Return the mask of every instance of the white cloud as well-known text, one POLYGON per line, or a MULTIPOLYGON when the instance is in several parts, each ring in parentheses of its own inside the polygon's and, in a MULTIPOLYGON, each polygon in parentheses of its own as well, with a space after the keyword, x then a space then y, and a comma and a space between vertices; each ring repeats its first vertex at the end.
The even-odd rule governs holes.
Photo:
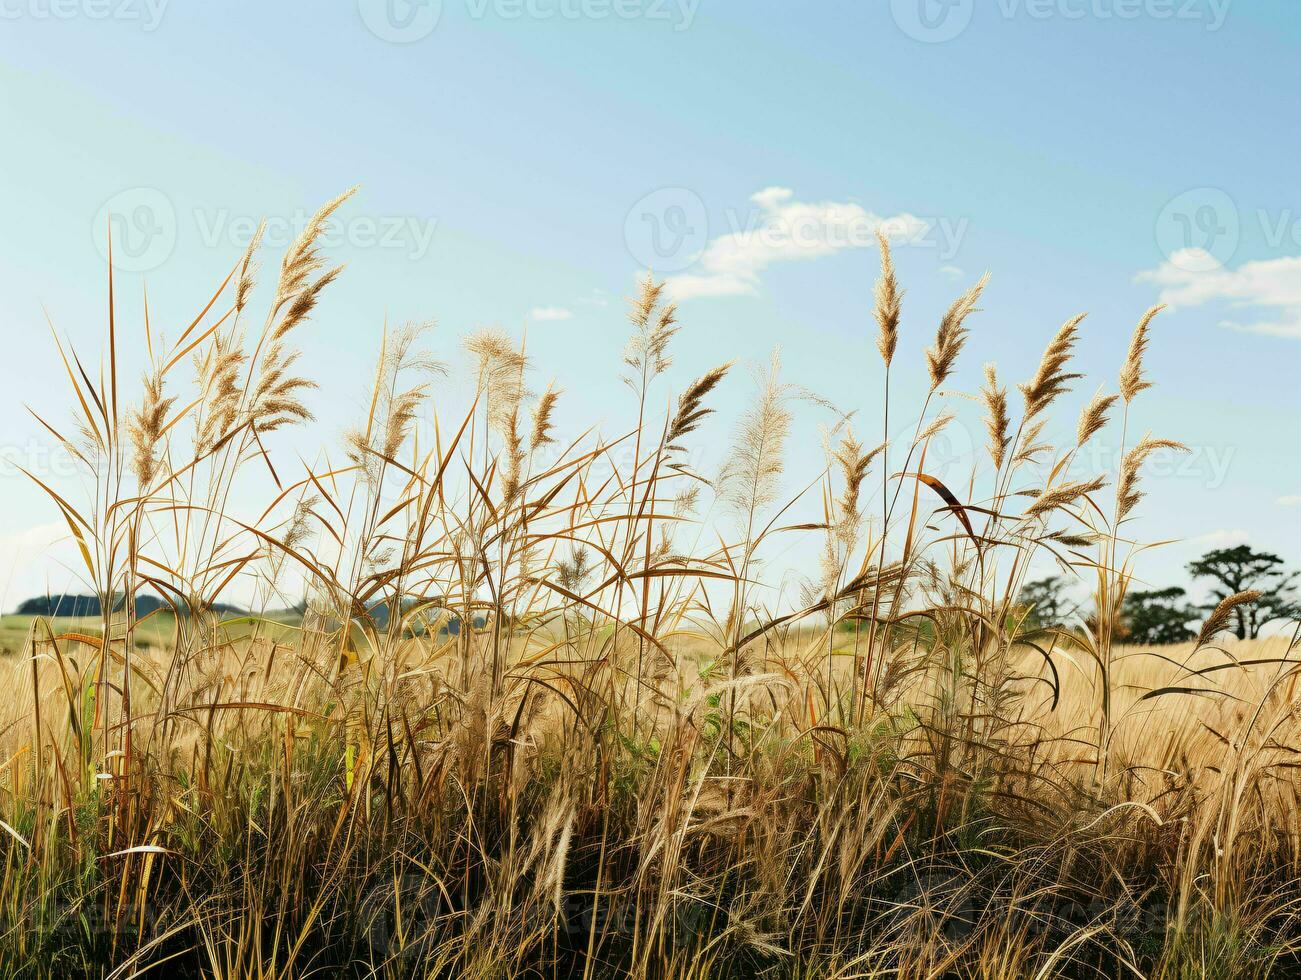
POLYGON ((962 277, 964 273, 962 269, 953 265, 945 265, 940 268, 940 273, 950 278, 955 279, 962 277))
POLYGON ((919 242, 925 240, 932 225, 909 213, 883 217, 851 202, 799 202, 790 188, 768 187, 750 197, 759 210, 747 218, 746 227, 736 228, 711 240, 703 250, 694 270, 668 278, 668 288, 675 298, 740 295, 756 293, 765 269, 776 263, 819 258, 849 248, 875 247, 878 227, 896 242, 919 242))
POLYGON ((1241 529, 1218 529, 1190 539, 1188 543, 1214 547, 1231 547, 1248 542, 1250 536, 1248 531, 1241 529))
POLYGON ((1279 497, 1276 502, 1280 506, 1288 507, 1301 506, 1301 494, 1293 494, 1279 497))
POLYGON ((569 309, 561 307, 549 306, 547 307, 537 307, 531 310, 529 315, 532 320, 539 321, 561 321, 571 319, 573 315, 569 309))
POLYGON ((1139 272, 1135 281, 1152 283, 1160 287, 1160 300, 1172 306, 1197 306, 1216 301, 1227 303, 1230 309, 1244 310, 1244 318, 1224 318, 1220 325, 1227 328, 1285 337, 1301 338, 1301 255, 1245 262, 1236 269, 1228 268, 1203 249, 1190 248, 1177 251, 1156 268, 1139 272), (1258 312, 1246 312, 1258 307, 1258 312))

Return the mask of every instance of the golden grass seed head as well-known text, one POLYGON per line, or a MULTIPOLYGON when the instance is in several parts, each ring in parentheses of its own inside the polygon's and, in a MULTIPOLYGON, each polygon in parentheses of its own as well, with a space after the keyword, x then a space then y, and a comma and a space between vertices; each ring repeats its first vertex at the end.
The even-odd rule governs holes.
POLYGON ((874 316, 878 325, 878 349, 887 368, 891 365, 896 350, 903 292, 898 285, 888 240, 884 232, 878 229, 877 234, 881 255, 882 270, 874 291, 875 301, 874 316))
POLYGON ((1217 605, 1200 629, 1196 642, 1196 647, 1201 647, 1227 628, 1231 616, 1236 608, 1244 604, 1254 602, 1261 598, 1263 594, 1260 590, 1245 590, 1225 597, 1217 605))
POLYGON ((978 282, 964 293, 951 305, 942 318, 938 328, 935 343, 925 353, 932 391, 939 389, 951 374, 968 334, 964 324, 967 317, 976 310, 976 305, 990 278, 987 272, 978 282))
POLYGON ((1077 426, 1077 447, 1081 447, 1107 424, 1109 411, 1119 397, 1114 394, 1108 395, 1098 391, 1082 411, 1077 426))
POLYGON ((1141 391, 1151 387, 1151 383, 1145 380, 1143 373, 1143 361, 1149 342, 1149 326, 1154 317, 1166 307, 1162 304, 1152 307, 1142 316, 1132 336, 1126 359, 1122 367, 1119 378, 1119 390, 1122 398, 1128 404, 1141 391))
POLYGON ((1079 326, 1086 314, 1080 314, 1065 323, 1057 332, 1045 350, 1035 376, 1028 382, 1018 385, 1025 402, 1025 419, 1029 421, 1037 417, 1058 397, 1065 392, 1070 381, 1080 378, 1081 374, 1065 372, 1065 367, 1072 355, 1074 346, 1078 338, 1079 326))
POLYGON ((1146 434, 1139 443, 1127 452, 1122 461, 1116 491, 1117 504, 1116 511, 1117 523, 1129 515, 1144 495, 1138 488, 1141 467, 1150 454, 1159 449, 1167 449, 1179 452, 1188 452, 1187 447, 1173 440, 1153 438, 1150 434, 1146 434))
POLYGON ((985 423, 988 434, 987 448, 996 473, 1002 468, 1010 442, 1010 421, 1007 409, 1006 388, 998 384, 996 365, 988 362, 985 366, 985 383, 980 391, 985 407, 985 423))

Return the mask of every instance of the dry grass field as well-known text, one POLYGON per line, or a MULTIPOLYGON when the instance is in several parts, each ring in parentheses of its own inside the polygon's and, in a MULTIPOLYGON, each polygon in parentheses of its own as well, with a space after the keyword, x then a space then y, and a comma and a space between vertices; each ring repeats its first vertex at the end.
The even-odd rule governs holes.
MULTIPOLYGON (((800 391, 771 362, 716 472, 693 470, 692 440, 729 365, 703 368, 686 391, 667 393, 660 377, 677 345, 677 312, 650 278, 630 304, 628 428, 558 446, 552 420, 559 390, 528 391, 526 352, 491 330, 467 337, 456 370, 471 372, 478 395, 464 416, 440 418, 434 371, 417 329, 389 330, 379 353, 370 408, 335 464, 302 472, 273 460, 276 432, 308 417, 312 394, 297 357, 313 310, 335 277, 315 239, 335 200, 284 254, 265 319, 252 319, 257 242, 174 341, 153 342, 143 388, 128 388, 116 362, 124 327, 110 314, 103 367, 62 348, 75 418, 41 417, 86 474, 77 486, 41 485, 66 521, 103 608, 124 594, 127 608, 96 623, 31 621, 5 661, 0 743, 0 975, 29 977, 522 977, 1259 978, 1299 973, 1301 648, 1294 631, 1251 643, 1224 639, 1233 608, 1257 597, 1230 596, 1185 647, 1124 647, 1118 614, 1136 569, 1143 461, 1178 445, 1142 432, 1151 310, 1117 357, 1117 391, 1088 401, 1066 445, 1048 445, 1046 423, 1079 377, 1070 369, 1080 317, 1049 336, 1037 373, 1009 390, 992 365, 978 394, 989 435, 978 472, 958 486, 927 471, 928 447, 948 423, 949 383, 985 282, 959 295, 927 343, 924 404, 860 404, 829 427, 822 472, 784 471, 800 391), (1016 597, 1032 568, 1054 559, 1092 592, 1088 621, 1036 629, 1016 597), (310 601, 300 623, 212 613, 237 582, 303 576, 310 601), (799 597, 760 590, 767 549, 792 535, 814 542, 820 557, 799 597), (1078 454, 1105 426, 1124 447, 1119 472, 1067 478, 1078 454), (785 486, 808 486, 822 517, 794 520, 785 486), (130 598, 147 592, 171 601, 175 612, 137 619, 130 598), (272 488, 250 513, 237 504, 242 479, 272 488), (912 439, 880 444, 907 417, 912 439)), ((883 241, 873 355, 891 371, 901 335, 901 292, 883 241)))

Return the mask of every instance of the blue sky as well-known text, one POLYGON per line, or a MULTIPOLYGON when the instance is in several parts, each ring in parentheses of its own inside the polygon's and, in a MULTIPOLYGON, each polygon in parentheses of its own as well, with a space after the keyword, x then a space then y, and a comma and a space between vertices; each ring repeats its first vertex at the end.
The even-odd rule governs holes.
MULTIPOLYGON (((145 282, 156 327, 175 336, 236 259, 256 218, 270 217, 272 253, 317 205, 356 183, 330 252, 349 265, 314 324, 304 364, 323 384, 313 403, 318 423, 278 448, 291 457, 333 439, 364 409, 358 366, 372 360, 384 321, 437 318, 434 349, 454 360, 458 337, 482 323, 524 330, 544 384, 553 374, 565 391, 560 422, 574 431, 605 418, 614 429, 628 407, 614 370, 626 335, 621 298, 647 263, 668 277, 683 301, 677 359, 663 392, 733 356, 759 362, 781 344, 787 377, 861 413, 862 427, 876 431, 881 375, 869 312, 878 256, 867 244, 880 220, 892 231, 906 295, 896 392, 902 406, 922 388, 922 353, 947 302, 987 269, 993 276, 953 387, 973 391, 987 359, 1011 382, 1030 374, 1049 335, 1072 313, 1090 310, 1078 363, 1090 378, 1059 411, 1059 432, 1070 432, 1079 404, 1114 376, 1136 318, 1160 297, 1175 305, 1158 320, 1149 366, 1157 389, 1141 398, 1135 424, 1194 447, 1187 462, 1155 461, 1138 529, 1146 539, 1184 539, 1149 555, 1139 570, 1152 582, 1179 581, 1181 564, 1210 545, 1246 540, 1301 562, 1301 396, 1301 187, 1296 180, 1295 53, 1301 43, 1301 10, 1279 0, 872 0, 801 4, 763 0, 361 0, 328 4, 160 0, 0 0, 0 214, 0 324, 12 359, 0 397, 0 607, 68 579, 58 567, 31 558, 56 531, 52 509, 13 465, 42 466, 45 445, 24 404, 60 417, 67 405, 43 312, 82 350, 97 350, 104 332, 106 213, 119 213, 121 317, 137 324, 145 282)), ((818 465, 817 420, 801 414, 792 467, 818 465)), ((721 417, 736 414, 750 392, 740 371, 717 397, 721 417)), ((970 423, 950 446, 959 459, 981 435, 970 423)), ((706 431, 706 453, 720 454, 726 423, 706 431)))

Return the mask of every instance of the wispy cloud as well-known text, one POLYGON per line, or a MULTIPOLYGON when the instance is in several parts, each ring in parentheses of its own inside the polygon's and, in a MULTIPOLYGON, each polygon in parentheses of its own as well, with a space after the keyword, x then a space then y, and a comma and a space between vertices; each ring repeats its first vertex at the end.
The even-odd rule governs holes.
POLYGON ((1218 529, 1190 539, 1189 543, 1213 547, 1230 547, 1249 542, 1250 533, 1243 529, 1218 529))
POLYGON ((48 587, 52 592, 79 588, 78 580, 71 571, 76 555, 65 523, 53 522, 0 536, 0 609, 8 610, 21 600, 43 593, 48 587))
POLYGON ((554 306, 549 306, 545 307, 536 307, 531 310, 529 315, 532 320, 539 321, 561 321, 571 319, 573 315, 572 311, 566 308, 554 306))
MULTIPOLYGON (((746 217, 746 227, 738 227, 709 241, 692 270, 669 278, 668 289, 676 299, 709 296, 730 296, 756 293, 765 271, 773 264, 819 258, 850 248, 874 247, 878 228, 883 230, 894 241, 925 242, 934 224, 908 213, 891 216, 878 215, 853 202, 804 202, 796 200, 793 189, 771 186, 750 197, 757 210, 746 217)), ((940 231, 956 246, 955 226, 948 225, 940 231)), ((934 247, 944 248, 943 242, 931 241, 934 247)))
POLYGON ((1215 302, 1226 303, 1229 309, 1242 311, 1239 315, 1226 317, 1220 324, 1227 328, 1284 337, 1301 338, 1301 255, 1245 262, 1233 270, 1202 249, 1189 248, 1178 251, 1156 268, 1140 272, 1135 280, 1160 286, 1160 300, 1173 306, 1198 306, 1215 302))
POLYGON ((1301 506, 1301 494, 1283 495, 1277 499, 1276 503, 1281 506, 1288 507, 1301 506))

